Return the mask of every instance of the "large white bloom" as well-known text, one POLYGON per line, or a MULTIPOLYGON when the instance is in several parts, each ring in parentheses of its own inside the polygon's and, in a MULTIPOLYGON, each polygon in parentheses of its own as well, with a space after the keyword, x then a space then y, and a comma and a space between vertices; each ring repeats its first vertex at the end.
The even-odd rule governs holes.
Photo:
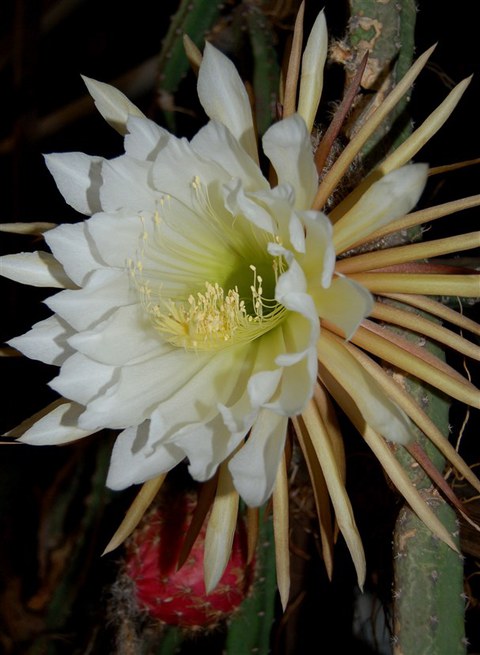
POLYGON ((444 362, 382 326, 394 324, 427 336, 469 357, 480 359, 480 350, 462 337, 391 303, 392 298, 478 334, 478 326, 425 295, 478 296, 478 276, 435 274, 424 260, 473 247, 479 233, 356 253, 361 244, 479 203, 476 197, 410 214, 426 183, 427 165, 408 163, 447 119, 469 83, 462 80, 414 133, 335 207, 328 218, 320 211, 369 137, 413 83, 430 56, 425 52, 357 133, 318 183, 317 166, 312 154, 310 132, 321 94, 327 37, 325 17, 319 13, 303 56, 296 114, 297 82, 286 85, 284 117, 264 134, 262 159, 271 161, 269 180, 261 171, 248 95, 232 62, 207 43, 200 69, 197 92, 210 121, 191 141, 176 138, 147 119, 124 95, 106 84, 85 80, 103 117, 125 136, 125 154, 112 161, 77 153, 48 155, 47 164, 67 202, 91 219, 47 231, 45 239, 52 253, 25 253, 0 257, 0 274, 23 283, 64 289, 46 301, 54 315, 9 343, 27 356, 62 367, 51 385, 63 398, 10 432, 28 444, 63 444, 108 427, 120 431, 113 451, 107 484, 114 489, 145 483, 107 549, 116 547, 133 528, 162 484, 166 472, 186 458, 193 478, 206 481, 220 469, 206 537, 205 581, 209 590, 218 582, 229 555, 238 509, 238 492, 250 506, 260 505, 272 491, 278 584, 284 606, 289 596, 288 499, 284 446, 289 417, 308 466, 317 507, 325 563, 330 574, 336 525, 344 536, 362 585, 365 575, 365 557, 344 482, 344 450, 330 397, 334 398, 374 452, 395 485, 435 534, 454 547, 448 532, 412 484, 383 438, 405 445, 448 496, 449 488, 411 441, 413 421, 477 490, 480 483, 414 399, 375 362, 376 357, 461 401, 478 407, 478 390, 444 362))
MULTIPOLYGON (((107 121, 125 125, 125 154, 111 161, 78 153, 48 155, 47 164, 68 204, 92 218, 77 224, 60 226, 44 235, 55 260, 42 255, 33 264, 39 283, 68 287, 45 301, 55 315, 9 343, 29 356, 62 367, 50 386, 67 400, 33 425, 21 439, 30 444, 62 443, 106 428, 121 429, 114 448, 107 484, 116 490, 155 477, 187 457, 192 477, 204 481, 249 437, 228 464, 237 490, 249 504, 259 505, 270 495, 284 446, 288 418, 301 412, 312 395, 317 373, 317 345, 321 312, 350 335, 372 307, 370 294, 353 282, 333 276, 335 261, 331 224, 324 214, 309 210, 318 186, 308 130, 299 114, 277 123, 263 137, 263 148, 277 174, 278 184, 272 187, 258 166, 249 101, 235 68, 220 52, 207 45, 199 77, 199 95, 212 120, 190 141, 176 138, 140 114, 119 93, 89 79, 87 83, 107 121)), ((5 266, 18 266, 19 255, 3 261, 5 266)))

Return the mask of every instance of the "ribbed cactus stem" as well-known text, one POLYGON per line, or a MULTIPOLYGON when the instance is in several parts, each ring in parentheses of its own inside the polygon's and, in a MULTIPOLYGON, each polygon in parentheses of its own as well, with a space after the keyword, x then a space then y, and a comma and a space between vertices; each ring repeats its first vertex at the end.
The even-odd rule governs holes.
MULTIPOLYGON (((466 648, 463 620, 464 611, 463 580, 459 573, 462 569, 462 557, 430 533, 430 531, 406 505, 401 511, 397 521, 394 544, 395 570, 395 622, 394 655, 464 655, 466 648)), ((424 497, 458 543, 458 527, 455 512, 436 492, 429 490, 424 492, 424 497)))

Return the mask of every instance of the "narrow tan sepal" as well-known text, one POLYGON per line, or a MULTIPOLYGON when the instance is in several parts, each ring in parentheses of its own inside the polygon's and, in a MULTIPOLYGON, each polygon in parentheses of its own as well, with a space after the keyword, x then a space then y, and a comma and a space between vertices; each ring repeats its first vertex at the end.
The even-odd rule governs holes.
POLYGON ((102 554, 102 556, 112 551, 122 544, 125 540, 135 529, 160 489, 165 479, 167 474, 165 473, 157 477, 144 483, 127 512, 119 527, 109 542, 102 554))

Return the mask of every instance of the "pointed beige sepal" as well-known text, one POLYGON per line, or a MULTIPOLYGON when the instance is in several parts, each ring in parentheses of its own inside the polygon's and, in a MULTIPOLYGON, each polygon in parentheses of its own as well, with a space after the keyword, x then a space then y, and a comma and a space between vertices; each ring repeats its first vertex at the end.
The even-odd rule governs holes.
POLYGON ((449 532, 423 499, 419 492, 413 485, 408 475, 394 455, 385 440, 368 426, 364 424, 356 427, 361 429, 360 430, 363 437, 374 453, 392 482, 424 524, 440 539, 451 548, 458 552, 458 550, 449 532))
POLYGON ((283 94, 283 110, 282 117, 286 118, 294 114, 296 110, 296 104, 298 84, 300 70, 303 39, 303 26, 305 3, 303 0, 298 11, 296 18, 291 49, 285 81, 285 86, 283 94))
POLYGON ((334 509, 339 528, 342 533, 351 555, 357 574, 359 587, 363 588, 366 574, 366 562, 362 542, 355 521, 352 508, 342 478, 323 420, 314 401, 311 400, 303 412, 302 417, 324 475, 334 509))
POLYGON ((350 341, 374 355, 429 384, 450 396, 468 405, 475 407, 480 407, 480 393, 473 385, 456 371, 423 349, 390 332, 377 327, 373 324, 369 324, 369 328, 361 326, 350 341))
POLYGON ((477 298, 479 294, 480 282, 480 275, 459 275, 427 273, 418 274, 414 273, 368 273, 351 274, 351 278, 368 289, 371 293, 384 295, 391 294, 405 294, 460 297, 468 297, 477 298))
POLYGON ((435 206, 412 212, 385 225, 351 244, 350 247, 355 248, 367 242, 372 242, 393 233, 408 229, 455 213, 461 211, 480 205, 480 194, 468 197, 435 206))
POLYGON ((409 162, 443 125, 454 110, 471 81, 471 76, 460 82, 449 94, 445 99, 428 117, 399 147, 368 175, 362 183, 356 187, 353 191, 332 213, 332 221, 336 221, 338 217, 351 208, 373 183, 390 172, 399 168, 409 162))
POLYGON ((231 550, 237 522, 239 500, 239 496, 234 487, 227 460, 222 463, 219 468, 218 484, 208 523, 205 539, 204 566, 204 576, 206 592, 210 593, 216 586, 220 580, 231 555, 231 550))
POLYGON ((259 532, 259 514, 260 516, 259 508, 249 507, 247 509, 247 565, 252 562, 255 555, 258 542, 259 532))
POLYGON ((127 512, 122 522, 106 547, 102 555, 109 553, 121 545, 125 540, 135 529, 160 489, 167 475, 166 473, 144 483, 127 512))
POLYGON ((324 70, 328 49, 328 38, 327 27, 323 9, 317 17, 310 33, 302 58, 300 84, 299 91, 298 112, 305 122, 309 133, 311 132, 322 94, 324 70))
POLYGON ((0 348, 0 357, 19 357, 23 355, 17 350, 13 348, 6 346, 0 348))
POLYGON ((403 387, 398 379, 391 376, 377 363, 361 350, 349 343, 343 344, 373 378, 379 383, 389 396, 410 418, 431 442, 436 446, 449 462, 476 490, 480 492, 480 481, 431 419, 422 409, 414 399, 403 387))
POLYGON ((183 42, 186 55, 194 72, 197 74, 202 61, 202 53, 192 40, 186 33, 183 37, 183 42))
POLYGON ((129 115, 146 118, 144 114, 120 91, 111 85, 83 76, 81 76, 89 92, 93 99, 98 110, 108 124, 121 134, 124 135, 128 132, 126 125, 129 115))
POLYGON ((480 324, 457 311, 440 302, 425 296, 417 295, 389 294, 384 294, 384 296, 417 308, 452 324, 480 336, 480 324))
POLYGON ((405 75, 377 109, 371 115, 345 148, 323 180, 320 185, 312 206, 313 209, 321 210, 347 170, 366 142, 405 94, 423 69, 435 46, 433 46, 420 56, 405 75))
POLYGON ((480 231, 439 239, 372 251, 340 260, 336 266, 336 271, 344 275, 368 271, 401 264, 413 262, 480 247, 480 231))
POLYGON ((412 134, 386 159, 381 163, 374 173, 376 175, 383 175, 402 166, 410 161, 444 124, 453 112, 464 93, 471 82, 472 75, 458 83, 444 100, 412 134))
POLYGON ((350 420, 363 437, 374 453, 392 482, 424 524, 438 537, 454 550, 458 550, 449 532, 423 499, 418 490, 414 487, 407 474, 391 450, 384 438, 374 431, 364 420, 352 399, 344 389, 340 386, 332 375, 326 371, 324 377, 329 391, 342 408, 350 420))
POLYGON ((294 417, 292 420, 298 442, 301 448, 308 469, 316 507, 322 547, 322 556, 328 577, 331 581, 333 574, 333 563, 334 535, 328 490, 322 470, 319 463, 304 423, 301 417, 294 417))
POLYGON ((47 231, 52 229, 58 226, 54 223, 44 222, 17 222, 15 223, 6 223, 0 224, 0 232, 4 232, 17 234, 34 235, 40 235, 47 231))
POLYGON ((461 161, 450 164, 433 167, 429 169, 429 176, 432 176, 458 170, 462 168, 468 167, 480 164, 480 158, 473 158, 475 159, 465 160, 461 161))
POLYGON ((384 322, 405 328, 425 337, 436 341, 449 348, 476 360, 480 360, 480 347, 457 334, 457 333, 421 316, 417 312, 407 311, 393 306, 389 304, 376 302, 370 316, 384 322))
POLYGON ((281 461, 278 470, 272 497, 273 505, 273 524, 275 543, 275 557, 276 565, 277 585, 283 610, 287 608, 290 592, 290 560, 289 537, 289 505, 288 482, 285 452, 281 461))

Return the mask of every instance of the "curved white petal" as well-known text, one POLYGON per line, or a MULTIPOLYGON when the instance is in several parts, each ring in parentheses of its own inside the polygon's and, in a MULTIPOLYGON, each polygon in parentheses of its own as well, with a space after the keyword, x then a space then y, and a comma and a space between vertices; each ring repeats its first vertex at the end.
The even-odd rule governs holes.
POLYGON ((217 415, 212 421, 205 423, 191 424, 180 430, 169 442, 179 446, 189 459, 188 469, 193 478, 199 481, 204 481, 212 477, 221 463, 234 451, 245 435, 245 432, 231 434, 224 424, 221 416, 217 415))
POLYGON ((129 115, 127 123, 127 128, 128 132, 125 136, 124 145, 126 154, 130 157, 143 161, 154 161, 156 157, 162 149, 168 142, 171 136, 169 132, 149 119, 136 116, 129 115))
POLYGON ((132 304, 138 301, 135 292, 131 289, 126 271, 105 268, 93 272, 89 279, 88 284, 85 288, 77 290, 65 290, 47 299, 45 303, 51 310, 55 312, 77 330, 84 330, 89 328, 98 321, 103 320, 117 307, 132 304))
POLYGON ((309 210, 318 188, 318 176, 314 162, 311 140, 303 119, 297 114, 272 125, 263 136, 263 149, 274 167, 277 174, 279 184, 289 183, 295 191, 295 209, 309 210))
POLYGON ((52 153, 44 156, 47 167, 52 175, 59 190, 67 203, 77 211, 87 216, 101 210, 101 206, 99 194, 102 183, 102 167, 105 161, 103 158, 78 152, 71 152, 67 153, 52 153))
POLYGON ((121 92, 117 89, 110 85, 84 76, 81 76, 90 94, 93 98, 96 106, 99 112, 108 123, 121 134, 125 134, 127 130, 126 126, 129 115, 145 118, 144 114, 121 92))
POLYGON ((114 378, 115 371, 114 367, 104 365, 89 359, 82 354, 77 352, 67 359, 60 369, 59 375, 50 382, 49 386, 61 395, 82 405, 85 405, 100 394, 104 392, 111 384, 114 378))
POLYGON ((275 233, 275 224, 270 214, 252 198, 246 194, 240 179, 235 179, 224 185, 224 192, 225 206, 231 213, 233 217, 242 216, 247 219, 257 227, 271 233, 275 233))
POLYGON ((61 265, 51 254, 40 251, 34 252, 25 252, 17 254, 0 256, 0 275, 7 278, 20 283, 38 287, 63 288, 70 288, 74 286, 61 265))
POLYGON ((191 146, 201 157, 212 160, 218 164, 232 177, 241 179, 246 191, 258 191, 262 189, 269 189, 269 185, 259 167, 246 152, 224 124, 212 119, 208 124, 199 131, 191 141, 191 146))
MULTIPOLYGON (((175 425, 179 426, 192 420, 192 416, 198 416, 198 420, 210 419, 212 412, 217 413, 216 404, 212 404, 212 397, 221 402, 229 397, 231 386, 236 382, 236 376, 232 374, 241 363, 237 361, 238 351, 232 348, 214 356, 209 352, 193 353, 172 347, 171 351, 163 355, 146 359, 137 363, 122 367, 115 385, 111 387, 100 397, 89 404, 80 422, 84 427, 99 426, 108 426, 112 428, 123 428, 133 424, 138 424, 157 411, 164 423, 162 429, 165 433, 175 425), (164 402, 166 411, 161 410, 164 402)), ((162 439, 162 434, 158 434, 158 439, 162 439)))
POLYGON ((200 101, 209 118, 217 120, 226 126, 254 161, 258 161, 256 142, 249 99, 244 85, 234 65, 229 59, 213 46, 207 42, 205 46, 202 62, 199 72, 197 89, 200 101))
POLYGON ((217 184, 230 181, 230 175, 214 161, 200 156, 192 147, 187 140, 171 137, 167 145, 161 151, 153 164, 151 176, 154 188, 159 192, 165 194, 167 204, 170 196, 182 202, 188 207, 195 207, 195 201, 198 189, 208 189, 209 185, 213 183, 217 184))
POLYGON ((133 484, 142 483, 157 476, 161 473, 170 470, 184 458, 184 453, 173 444, 161 445, 156 448, 145 448, 151 436, 151 426, 150 421, 146 421, 140 425, 128 428, 119 434, 115 442, 112 452, 106 485, 113 490, 121 490, 133 484))
POLYGON ((77 285, 82 286, 92 271, 103 266, 105 264, 98 255, 97 249, 93 246, 88 238, 86 222, 82 222, 73 224, 62 224, 45 234, 45 241, 50 248, 56 260, 61 263, 64 269, 70 278, 77 285))
POLYGON ((333 242, 337 253, 342 252, 352 245, 358 240, 393 220, 409 212, 417 203, 423 191, 427 180, 428 168, 427 164, 410 164, 389 173, 373 184, 361 197, 356 204, 341 217, 335 224, 333 228, 333 242))
POLYGON ((234 485, 240 495, 249 506, 256 507, 262 505, 269 497, 273 488, 278 468, 284 449, 288 419, 264 408, 259 413, 246 443, 237 454, 233 457, 228 466, 232 476, 234 485))
POLYGON ((38 360, 48 364, 61 365, 73 352, 67 341, 68 337, 72 334, 71 328, 63 321, 54 315, 46 319, 35 324, 30 331, 22 335, 9 340, 8 344, 20 351, 29 358, 38 360))
POLYGON ((134 257, 138 248, 141 238, 148 226, 148 221, 142 221, 141 216, 119 216, 103 213, 97 213, 85 222, 85 232, 88 242, 94 244, 95 252, 104 265, 122 268, 126 265, 129 259, 134 257))
POLYGON ((152 356, 158 356, 163 350, 168 351, 171 347, 164 345, 163 341, 153 328, 141 305, 136 304, 117 308, 106 320, 94 326, 91 330, 79 332, 70 337, 69 344, 78 351, 100 363, 113 366, 121 366, 129 363, 148 354, 152 356))
POLYGON ((374 303, 373 297, 367 289, 353 280, 342 277, 335 277, 328 289, 313 289, 312 294, 320 317, 326 319, 342 329, 345 335, 346 339, 350 339, 364 318, 370 314, 374 303))
POLYGON ((330 286, 335 266, 336 258, 332 242, 332 226, 327 216, 319 212, 310 211, 300 213, 305 227, 305 240, 306 244, 305 255, 300 258, 301 265, 309 284, 309 289, 312 290, 316 289, 320 286, 326 288, 330 286))
POLYGON ((102 171, 103 184, 100 193, 102 209, 106 212, 140 215, 154 212, 156 207, 156 193, 149 183, 149 174, 152 166, 146 162, 140 162, 123 155, 115 159, 105 162, 102 171))
POLYGON ((63 403, 41 418, 18 439, 23 443, 33 445, 57 445, 72 442, 92 434, 92 430, 85 430, 78 427, 78 418, 84 408, 76 403, 63 403))

